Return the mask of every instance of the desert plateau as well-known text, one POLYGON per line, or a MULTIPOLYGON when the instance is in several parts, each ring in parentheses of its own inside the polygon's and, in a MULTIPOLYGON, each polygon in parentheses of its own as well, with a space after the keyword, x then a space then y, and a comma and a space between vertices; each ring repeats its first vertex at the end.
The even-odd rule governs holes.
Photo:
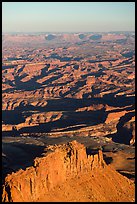
POLYGON ((2 202, 50 202, 54 201, 75 202, 135 202, 135 32, 108 32, 42 33, 15 33, 2 35, 2 202))

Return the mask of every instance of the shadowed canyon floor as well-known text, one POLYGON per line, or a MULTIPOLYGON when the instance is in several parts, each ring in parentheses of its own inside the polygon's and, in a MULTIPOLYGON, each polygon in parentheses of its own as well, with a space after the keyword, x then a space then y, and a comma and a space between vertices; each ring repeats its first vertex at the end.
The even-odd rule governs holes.
MULTIPOLYGON (((134 201, 135 163, 135 46, 135 36, 133 32, 123 33, 101 33, 96 39, 96 35, 92 33, 49 34, 27 35, 21 34, 13 35, 8 34, 2 36, 2 122, 2 182, 4 187, 3 196, 3 201, 12 201, 21 200, 21 193, 23 193, 22 201, 46 201, 65 201, 134 201), (33 165, 37 157, 40 161, 47 160, 47 156, 42 156, 48 146, 59 145, 66 145, 74 140, 78 141, 75 143, 82 148, 86 148, 85 158, 87 159, 86 154, 97 155, 100 150, 102 153, 103 161, 106 163, 105 168, 100 168, 89 173, 83 172, 80 176, 78 175, 69 178, 65 175, 61 183, 52 186, 49 193, 47 189, 50 185, 40 177, 37 177, 36 169, 42 171, 33 165), (35 180, 40 179, 41 182, 45 187, 40 186, 35 188, 35 180), (26 172, 29 172, 27 184, 22 182, 21 177, 25 179, 26 172), (35 179, 30 175, 31 170, 35 175, 35 179), (22 191, 26 185, 26 193, 22 191), (40 189, 46 190, 41 194, 40 189), (20 197, 16 196, 18 191, 20 197), (105 187, 110 185, 110 189, 105 187), (17 189, 13 187, 17 185, 17 189), (92 186, 96 183, 95 187, 92 186)), ((59 165, 65 166, 61 159, 57 159, 59 165)), ((44 175, 49 174, 43 171, 44 175)))

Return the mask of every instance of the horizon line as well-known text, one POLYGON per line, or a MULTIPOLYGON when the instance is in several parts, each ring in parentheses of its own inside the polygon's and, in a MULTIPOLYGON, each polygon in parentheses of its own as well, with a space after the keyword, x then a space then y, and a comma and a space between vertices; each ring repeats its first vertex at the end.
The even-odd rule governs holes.
POLYGON ((119 31, 121 30, 115 30, 113 31, 3 31, 2 34, 5 33, 102 33, 117 32, 135 32, 135 30, 127 30, 121 31, 123 30, 119 31))

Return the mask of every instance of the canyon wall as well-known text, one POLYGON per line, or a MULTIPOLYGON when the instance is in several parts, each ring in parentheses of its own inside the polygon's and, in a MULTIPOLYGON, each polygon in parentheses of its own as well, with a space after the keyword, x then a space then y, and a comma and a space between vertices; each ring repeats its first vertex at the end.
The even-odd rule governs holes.
POLYGON ((43 193, 48 191, 57 185, 66 181, 66 180, 79 175, 84 172, 89 172, 96 168, 102 168, 105 164, 102 155, 101 151, 95 155, 87 155, 84 145, 80 144, 74 141, 67 145, 53 146, 49 147, 46 155, 41 158, 36 158, 34 162, 34 166, 28 168, 24 171, 20 170, 17 172, 7 176, 5 182, 3 193, 3 201, 10 201, 8 202, 16 201, 14 202, 21 201, 34 201, 38 199, 43 193))
MULTIPOLYGON (((15 173, 8 175, 5 179, 5 183, 3 186, 3 194, 2 196, 3 202, 27 202, 25 201, 32 202, 37 201, 44 196, 45 201, 47 201, 44 195, 48 193, 50 194, 51 190, 60 185, 61 184, 66 183, 70 181, 70 179, 76 179, 76 181, 84 175, 87 175, 87 180, 91 178, 91 172, 97 172, 97 179, 101 173, 103 178, 103 172, 107 172, 108 175, 112 170, 107 171, 108 167, 103 159, 102 151, 100 151, 96 154, 92 155, 90 151, 86 149, 84 145, 74 141, 64 144, 51 146, 48 146, 42 156, 42 157, 34 159, 34 166, 30 167, 25 170, 22 169, 15 173)), ((118 175, 118 180, 123 179, 122 182, 127 185, 127 180, 129 179, 123 177, 113 170, 113 176, 118 175)), ((119 186, 119 181, 115 181, 117 182, 113 185, 119 186)), ((108 177, 108 181, 110 180, 111 174, 108 177)), ((101 183, 106 180, 104 176, 104 181, 101 180, 101 183)), ((129 180, 128 183, 129 186, 129 180)))

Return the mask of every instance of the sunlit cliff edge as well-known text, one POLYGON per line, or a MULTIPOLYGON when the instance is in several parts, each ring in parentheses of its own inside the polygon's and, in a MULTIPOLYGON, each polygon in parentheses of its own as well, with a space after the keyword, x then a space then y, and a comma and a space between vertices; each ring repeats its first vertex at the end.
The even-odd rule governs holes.
POLYGON ((134 183, 127 178, 121 175, 105 163, 103 158, 103 154, 101 150, 98 151, 98 153, 93 155, 83 144, 81 144, 74 140, 66 144, 54 145, 49 145, 45 150, 41 157, 34 160, 33 166, 29 167, 24 170, 20 170, 7 176, 5 179, 5 183, 3 186, 2 202, 23 202, 56 201, 91 201, 95 202, 106 201, 134 201, 134 183))

